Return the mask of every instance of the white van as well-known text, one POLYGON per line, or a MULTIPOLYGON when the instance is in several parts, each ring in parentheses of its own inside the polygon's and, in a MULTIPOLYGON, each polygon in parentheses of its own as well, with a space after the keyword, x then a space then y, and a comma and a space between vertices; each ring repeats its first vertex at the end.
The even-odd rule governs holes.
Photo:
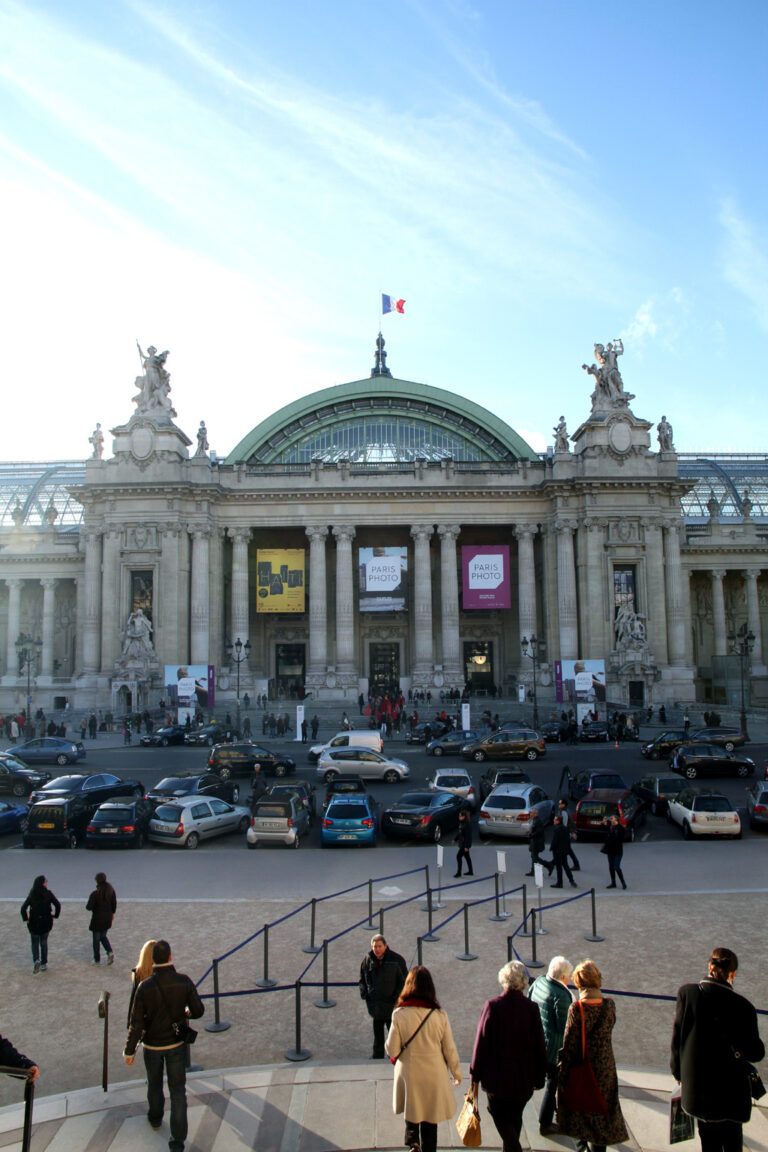
POLYGON ((378 752, 383 752, 383 741, 379 731, 374 729, 367 729, 363 730, 350 730, 341 732, 325 743, 312 746, 309 750, 308 757, 311 762, 316 763, 323 752, 330 749, 350 747, 371 749, 378 752))

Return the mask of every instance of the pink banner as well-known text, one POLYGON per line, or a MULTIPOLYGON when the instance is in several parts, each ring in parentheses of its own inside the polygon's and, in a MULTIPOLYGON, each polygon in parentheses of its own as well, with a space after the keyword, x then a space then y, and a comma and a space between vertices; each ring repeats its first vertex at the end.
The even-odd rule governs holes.
POLYGON ((511 590, 509 574, 509 564, 510 550, 508 545, 462 545, 463 603, 464 609, 509 609, 511 605, 511 590))

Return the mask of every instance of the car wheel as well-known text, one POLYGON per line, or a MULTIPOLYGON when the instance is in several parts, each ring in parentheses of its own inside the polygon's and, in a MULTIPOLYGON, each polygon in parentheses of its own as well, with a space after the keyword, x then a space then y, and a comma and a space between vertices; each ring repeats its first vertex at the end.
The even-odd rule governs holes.
POLYGON ((388 770, 384 775, 383 779, 385 783, 390 784, 396 784, 399 780, 399 774, 394 770, 388 770))
POLYGON ((161 739, 161 746, 163 747, 167 747, 169 743, 168 739, 165 737, 161 739))
POLYGON ((56 758, 56 763, 60 766, 64 766, 69 763, 69 759, 67 755, 61 752, 56 758))
POLYGON ((440 824, 436 823, 433 829, 432 834, 432 839, 434 843, 439 843, 442 839, 443 830, 440 824))
POLYGON ((76 833, 73 831, 69 833, 68 846, 71 849, 75 849, 78 845, 78 838, 76 833))
POLYGON ((258 844, 257 840, 253 842, 248 841, 247 846, 249 850, 253 850, 257 848, 258 844))
POLYGON ((693 765, 688 765, 685 769, 684 773, 687 779, 693 780, 697 778, 698 773, 697 768, 693 765))
POLYGON ((653 750, 650 755, 650 758, 655 761, 658 761, 660 754, 658 750, 653 750))
POLYGON ((277 764, 274 768, 274 775, 277 777, 285 777, 287 773, 287 767, 283 764, 277 764))
POLYGON ((26 791, 25 785, 20 781, 14 783, 12 790, 12 794, 16 797, 21 797, 25 795, 26 791))
POLYGON ((241 834, 245 834, 247 831, 250 824, 250 819, 244 815, 239 822, 237 826, 237 831, 241 834))
POLYGON ((188 836, 185 845, 186 848, 192 850, 196 849, 199 845, 199 836, 196 832, 191 832, 188 836))
POLYGON ((443 756, 443 748, 440 746, 438 746, 433 749, 432 754, 437 757, 443 756))
POLYGON ((732 741, 727 741, 724 746, 725 751, 729 753, 733 752, 735 746, 732 741))
POLYGON ((737 776, 740 778, 746 778, 749 774, 749 769, 747 765, 743 764, 738 766, 737 771, 737 776))
POLYGON ((324 775, 324 783, 329 784, 335 780, 338 776, 338 772, 333 770, 327 770, 324 775))
POLYGON ((225 767, 220 769, 218 773, 221 779, 226 781, 231 778, 231 770, 225 767))
POLYGON ((526 753, 526 759, 530 761, 534 761, 538 759, 539 755, 538 751, 535 749, 529 749, 526 753))
POLYGON ((476 762, 484 762, 486 759, 486 755, 484 751, 477 749, 473 754, 473 760, 476 762))
POLYGON ((684 840, 690 840, 693 834, 687 821, 684 821, 682 827, 682 832, 684 840))

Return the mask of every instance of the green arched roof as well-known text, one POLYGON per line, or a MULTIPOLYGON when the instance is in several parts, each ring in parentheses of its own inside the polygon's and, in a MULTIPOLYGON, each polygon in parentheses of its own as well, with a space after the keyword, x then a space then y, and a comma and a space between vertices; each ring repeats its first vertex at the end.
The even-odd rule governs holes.
POLYGON ((223 463, 309 463, 311 459, 334 460, 414 460, 418 458, 492 461, 539 460, 539 456, 517 433, 497 417, 474 402, 435 387, 384 376, 376 376, 320 390, 283 407, 251 430, 228 455, 223 463))

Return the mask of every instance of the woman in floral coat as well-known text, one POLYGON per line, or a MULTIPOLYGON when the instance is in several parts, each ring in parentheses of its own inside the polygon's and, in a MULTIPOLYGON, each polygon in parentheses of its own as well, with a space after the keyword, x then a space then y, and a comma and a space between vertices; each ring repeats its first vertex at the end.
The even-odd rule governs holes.
POLYGON ((603 998, 601 991, 602 976, 596 964, 586 959, 574 969, 572 980, 578 991, 578 997, 569 1010, 564 1037, 559 1079, 560 1086, 566 1083, 571 1067, 581 1062, 582 1040, 581 1005, 584 1011, 587 1053, 601 1093, 607 1107, 606 1115, 568 1110, 562 1104, 560 1088, 558 1091, 557 1122, 561 1134, 576 1138, 579 1152, 604 1152, 606 1145, 622 1143, 629 1138, 620 1106, 617 1076, 611 1038, 616 1016, 613 1000, 603 998))

